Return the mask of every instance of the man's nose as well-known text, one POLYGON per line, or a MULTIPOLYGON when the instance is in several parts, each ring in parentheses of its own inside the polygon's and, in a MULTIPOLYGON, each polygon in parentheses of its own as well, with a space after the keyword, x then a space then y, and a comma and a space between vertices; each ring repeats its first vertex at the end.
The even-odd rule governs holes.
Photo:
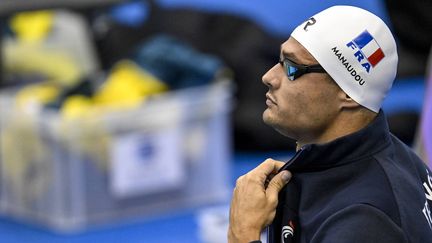
POLYGON ((280 65, 281 64, 276 64, 270 69, 262 76, 262 82, 270 89, 276 89, 279 87, 281 78, 281 72, 283 75, 283 71, 280 65))

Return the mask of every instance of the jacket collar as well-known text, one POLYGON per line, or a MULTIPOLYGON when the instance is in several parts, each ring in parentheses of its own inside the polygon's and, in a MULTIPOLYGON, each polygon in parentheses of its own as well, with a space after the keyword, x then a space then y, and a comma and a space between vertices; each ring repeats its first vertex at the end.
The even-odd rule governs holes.
POLYGON ((377 116, 372 122, 362 129, 353 133, 324 144, 311 144, 303 146, 295 155, 294 157, 283 166, 281 170, 285 169, 295 172, 324 170, 324 169, 358 161, 375 153, 380 151, 390 143, 390 135, 389 130, 385 116, 382 109, 377 116))

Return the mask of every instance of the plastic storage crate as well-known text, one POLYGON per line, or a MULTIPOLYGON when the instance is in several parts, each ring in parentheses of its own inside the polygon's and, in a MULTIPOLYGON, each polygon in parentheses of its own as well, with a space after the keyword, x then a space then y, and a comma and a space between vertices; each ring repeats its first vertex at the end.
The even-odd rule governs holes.
POLYGON ((13 92, 4 92, 0 94, 0 156, 1 170, 0 184, 1 188, 0 207, 2 214, 51 228, 60 232, 71 232, 95 225, 116 222, 120 219, 135 217, 143 218, 174 210, 227 201, 229 193, 230 127, 231 85, 227 82, 218 82, 212 85, 178 91, 152 98, 139 108, 126 111, 105 113, 78 120, 65 120, 56 112, 44 111, 24 113, 14 109, 13 92))

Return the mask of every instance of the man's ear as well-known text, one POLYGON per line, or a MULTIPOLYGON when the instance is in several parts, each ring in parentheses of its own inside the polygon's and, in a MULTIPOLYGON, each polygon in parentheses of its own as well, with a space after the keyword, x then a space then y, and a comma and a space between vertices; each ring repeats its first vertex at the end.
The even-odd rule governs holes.
POLYGON ((338 95, 340 103, 340 108, 343 109, 345 108, 350 109, 358 108, 360 105, 355 101, 348 95, 343 91, 341 89, 338 95))

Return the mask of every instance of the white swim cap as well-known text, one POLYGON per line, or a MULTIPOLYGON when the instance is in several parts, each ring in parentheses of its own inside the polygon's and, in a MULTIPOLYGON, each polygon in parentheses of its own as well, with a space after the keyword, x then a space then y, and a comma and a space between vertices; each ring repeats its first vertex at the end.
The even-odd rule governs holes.
POLYGON ((391 87, 396 75, 398 58, 395 40, 387 25, 377 16, 361 8, 350 6, 333 6, 315 15, 295 29, 291 35, 296 40, 305 47, 335 81, 343 91, 359 104, 375 112, 379 111, 383 100, 391 87))

